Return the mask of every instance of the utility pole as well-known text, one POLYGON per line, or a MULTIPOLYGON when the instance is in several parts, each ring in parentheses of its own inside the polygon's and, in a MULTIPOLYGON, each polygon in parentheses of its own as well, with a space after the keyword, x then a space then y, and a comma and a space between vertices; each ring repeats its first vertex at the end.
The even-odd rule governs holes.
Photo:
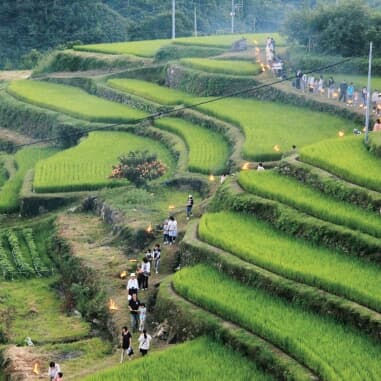
POLYGON ((194 36, 197 37, 198 37, 197 22, 197 8, 195 3, 194 8, 194 36))
POLYGON ((232 0, 231 18, 231 33, 234 34, 234 23, 235 19, 234 21, 235 15, 235 0, 232 0))
POLYGON ((175 16, 176 8, 176 0, 172 0, 172 40, 175 40, 176 36, 176 14, 175 16))
POLYGON ((369 129, 370 111, 370 107, 371 87, 371 78, 372 60, 372 56, 373 44, 374 43, 370 42, 369 57, 368 78, 367 89, 366 110, 365 132, 365 138, 364 140, 367 145, 368 142, 369 129))

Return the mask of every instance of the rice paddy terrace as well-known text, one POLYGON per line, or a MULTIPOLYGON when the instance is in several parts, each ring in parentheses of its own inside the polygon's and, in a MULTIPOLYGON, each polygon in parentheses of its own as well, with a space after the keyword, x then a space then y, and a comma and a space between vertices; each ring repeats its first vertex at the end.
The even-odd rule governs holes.
MULTIPOLYGON (((38 79, 10 81, 0 88, 0 126, 38 140, 43 138, 39 145, 21 145, 8 134, 7 141, 0 139, 0 301, 0 349, 8 364, 3 370, 9 379, 38 379, 48 360, 57 358, 68 380, 121 380, 126 374, 137 380, 144 372, 146 380, 216 380, 376 380, 380 379, 381 334, 381 166, 379 133, 371 132, 371 145, 364 144, 363 136, 349 136, 354 129, 361 129, 361 115, 330 105, 325 108, 300 96, 287 101, 287 95, 274 88, 232 96, 245 83, 252 88, 269 78, 258 61, 258 50, 262 50, 266 35, 246 35, 253 56, 230 60, 217 52, 226 52, 238 36, 216 36, 177 39, 175 44, 165 40, 77 46, 61 54, 76 56, 86 66, 114 65, 114 55, 124 66, 115 74, 100 69, 82 76, 80 72, 72 73, 72 60, 66 73, 51 73, 53 65, 62 69, 62 61, 38 69, 38 79), (148 329, 153 330, 152 321, 169 323, 171 342, 195 339, 169 346, 155 339, 149 356, 120 365, 116 351, 121 327, 129 322, 121 273, 135 272, 139 254, 156 242, 161 242, 161 222, 169 213, 177 215, 179 226, 179 244, 162 250, 163 271, 150 277, 158 290, 140 297, 149 302, 148 329), (143 190, 130 181, 110 176, 121 155, 144 150, 155 155, 165 168, 163 175, 146 183, 143 190), (194 217, 187 221, 183 210, 189 192, 196 198, 194 217), (165 63, 156 58, 169 46, 181 50, 182 57, 170 57, 165 63), (27 336, 34 342, 35 347, 24 347, 27 336), (265 170, 257 172, 258 161, 264 162, 265 170), (204 54, 209 47, 217 56, 204 54)), ((280 35, 275 36, 279 46, 286 45, 280 35)))

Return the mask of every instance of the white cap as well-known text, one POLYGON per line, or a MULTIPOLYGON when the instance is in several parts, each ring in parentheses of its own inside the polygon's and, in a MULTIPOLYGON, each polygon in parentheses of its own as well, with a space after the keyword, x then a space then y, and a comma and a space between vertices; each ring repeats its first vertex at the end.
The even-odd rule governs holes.
POLYGON ((130 276, 133 277, 131 276, 136 276, 135 273, 131 273, 130 276))

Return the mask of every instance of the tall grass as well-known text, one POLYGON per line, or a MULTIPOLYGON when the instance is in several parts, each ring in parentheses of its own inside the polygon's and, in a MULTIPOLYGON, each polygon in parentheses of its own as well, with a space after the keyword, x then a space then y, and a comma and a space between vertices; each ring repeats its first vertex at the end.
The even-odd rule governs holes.
POLYGON ((188 164, 188 169, 193 172, 198 172, 206 174, 214 173, 215 174, 219 174, 223 172, 229 156, 229 147, 227 141, 219 134, 211 130, 177 118, 163 118, 154 123, 158 128, 167 130, 176 134, 183 138, 189 151, 188 164))
POLYGON ((78 118, 95 122, 130 122, 135 121, 146 116, 147 114, 139 110, 134 109, 128 106, 106 100, 90 94, 79 88, 60 84, 28 80, 20 80, 18 81, 13 81, 8 87, 7 91, 16 98, 29 103, 63 113, 78 118))
POLYGON ((381 159, 369 152, 364 144, 362 136, 352 136, 339 139, 340 138, 326 140, 303 148, 300 152, 300 157, 302 161, 317 166, 350 182, 381 192, 381 159))
POLYGON ((14 158, 17 165, 17 172, 6 181, 4 185, 0 190, 0 212, 3 213, 13 212, 17 210, 19 203, 19 193, 22 185, 23 179, 27 171, 35 166, 37 162, 50 156, 57 152, 57 149, 47 148, 42 148, 31 147, 22 149, 15 154, 14 158))
POLYGON ((162 351, 153 353, 144 358, 100 372, 97 374, 84 378, 83 381, 110 381, 135 380, 154 381, 158 380, 173 381, 194 381, 198 380, 207 381, 213 381, 217 380, 224 381, 236 380, 269 381, 273 379, 257 369, 254 364, 244 358, 239 354, 215 342, 211 338, 203 337, 181 344, 175 346, 162 351))
POLYGON ((239 175, 239 182, 244 189, 255 194, 278 201, 282 202, 318 218, 325 220, 373 235, 381 239, 381 217, 372 213, 367 212, 362 209, 351 204, 339 201, 322 193, 315 189, 292 178, 280 175, 273 171, 242 171, 239 175))
POLYGON ((381 312, 381 287, 380 278, 381 270, 374 265, 356 258, 350 257, 342 253, 324 248, 319 248, 299 239, 294 239, 247 215, 226 212, 207 214, 202 217, 199 228, 199 234, 202 240, 229 252, 247 261, 294 280, 312 285, 355 301, 381 312))
POLYGON ((261 66, 257 64, 246 61, 234 60, 219 60, 203 58, 184 58, 180 60, 181 65, 182 64, 198 70, 214 73, 230 74, 237 75, 256 75, 261 73, 261 66))
POLYGON ((112 166, 118 164, 118 157, 131 151, 148 149, 147 150, 158 155, 159 160, 163 161, 167 167, 166 177, 170 176, 175 166, 175 162, 169 151, 161 144, 149 138, 137 136, 126 132, 110 132, 101 131, 97 132, 93 132, 77 146, 61 152, 46 160, 41 161, 36 167, 34 182, 33 186, 36 192, 50 192, 79 191, 96 189, 121 185, 126 185, 127 180, 109 180, 112 170, 112 166))
POLYGON ((199 265, 193 268, 186 268, 175 274, 174 279, 174 286, 177 292, 206 309, 238 324, 258 334, 278 346, 317 373, 323 380, 332 381, 350 381, 378 380, 381 373, 381 365, 379 358, 381 347, 379 342, 374 341, 354 330, 326 317, 316 315, 276 297, 270 296, 263 291, 256 289, 250 289, 213 269, 204 265, 199 265))

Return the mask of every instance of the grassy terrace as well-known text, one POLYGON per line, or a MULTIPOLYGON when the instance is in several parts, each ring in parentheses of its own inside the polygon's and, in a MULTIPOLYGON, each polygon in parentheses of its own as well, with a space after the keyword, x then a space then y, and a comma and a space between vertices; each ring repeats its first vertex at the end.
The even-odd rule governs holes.
POLYGON ((45 108, 60 112, 77 118, 95 122, 132 122, 145 116, 144 112, 132 108, 128 106, 109 101, 89 94, 80 88, 59 84, 38 81, 24 80, 14 81, 8 86, 8 92, 15 97, 23 101, 45 108))
POLYGON ((167 130, 176 134, 183 138, 189 151, 188 169, 193 172, 198 172, 206 174, 215 173, 213 174, 218 174, 222 173, 229 156, 229 147, 227 141, 218 133, 183 120, 175 118, 164 118, 155 122, 155 126, 161 129, 167 130))
POLYGON ((17 167, 16 173, 8 179, 0 190, 0 212, 3 213, 16 211, 18 207, 19 197, 19 193, 22 185, 23 179, 27 171, 35 166, 37 162, 50 156, 57 152, 57 149, 47 148, 39 148, 34 147, 30 148, 24 148, 17 152, 14 157, 17 167))
POLYGON ((209 338, 200 338, 193 341, 177 345, 164 351, 158 352, 151 354, 147 357, 106 370, 92 376, 85 378, 84 381, 118 381, 125 380, 127 375, 129 380, 140 380, 144 373, 144 381, 152 381, 160 379, 168 381, 192 380, 214 381, 217 379, 223 381, 237 380, 268 381, 272 380, 271 376, 266 375, 257 369, 254 364, 244 358, 239 354, 213 341, 209 338))
MULTIPOLYGON (((234 98, 227 98, 214 103, 197 106, 199 111, 239 126, 245 134, 245 141, 243 153, 245 158, 249 160, 272 160, 279 159, 284 151, 288 151, 295 144, 298 148, 327 138, 337 136, 339 129, 348 132, 353 130, 357 125, 341 118, 292 106, 248 99, 234 98)), ((182 104, 191 105, 210 98, 195 97, 183 92, 143 81, 124 79, 113 79, 108 81, 110 85, 121 90, 140 96, 159 103, 171 105, 182 104)))
POLYGON ((34 342, 49 342, 80 338, 88 335, 90 331, 90 327, 88 324, 74 316, 67 316, 61 313, 61 302, 59 298, 52 289, 53 284, 58 280, 55 278, 48 279, 38 279, 8 282, 0 282, 0 297, 2 301, 0 305, 0 325, 4 324, 9 318, 9 325, 5 332, 11 342, 23 344, 26 336, 30 336, 34 342))
POLYGON ((323 248, 315 247, 302 240, 298 240, 278 231, 248 215, 228 212, 221 212, 212 214, 207 214, 202 217, 199 228, 200 238, 210 244, 232 253, 238 257, 291 279, 324 289, 335 294, 344 296, 381 312, 381 303, 380 268, 356 258, 349 257, 342 253, 323 248))
POLYGON ((380 216, 364 211, 364 210, 349 203, 341 202, 320 192, 319 191, 292 178, 280 175, 273 171, 265 171, 261 172, 253 171, 242 171, 239 176, 239 184, 246 190, 257 195, 282 202, 306 213, 322 219, 328 221, 370 234, 377 237, 381 238, 381 220, 380 216))
POLYGON ((175 166, 175 162, 170 153, 163 145, 149 138, 137 136, 126 132, 108 132, 101 131, 97 132, 93 132, 77 146, 64 151, 46 160, 41 161, 36 167, 34 183, 34 190, 37 192, 47 192, 78 191, 95 189, 110 186, 126 185, 127 180, 110 180, 109 177, 112 170, 112 166, 118 164, 118 157, 123 154, 136 150, 147 150, 158 155, 159 160, 163 161, 167 167, 167 172, 166 177, 172 174, 175 166))
MULTIPOLYGON (((323 75, 325 80, 327 80, 331 75, 333 78, 338 86, 340 82, 344 80, 348 83, 352 82, 355 86, 357 91, 361 91, 362 87, 366 87, 367 85, 367 76, 365 75, 356 75, 336 73, 325 73, 324 71, 323 75)), ((373 76, 372 75, 371 88, 373 89, 377 89, 381 90, 381 77, 373 76)), ((360 104, 361 102, 361 97, 359 102, 360 104)))
POLYGON ((174 276, 174 286, 177 292, 204 308, 238 324, 258 334, 278 346, 317 373, 325 380, 334 381, 350 381, 377 380, 381 371, 381 365, 378 359, 381 348, 380 344, 371 340, 352 329, 343 326, 333 320, 313 314, 278 298, 270 296, 258 289, 250 289, 209 267, 202 265, 196 267, 183 269, 174 276))
POLYGON ((261 73, 261 66, 257 64, 246 61, 233 60, 220 60, 200 58, 184 58, 180 60, 181 65, 182 64, 198 70, 214 73, 230 74, 237 75, 256 75, 261 73))
POLYGON ((332 139, 323 141, 303 148, 300 152, 300 157, 302 161, 319 167, 348 181, 368 188, 377 191, 381 192, 381 159, 369 152, 364 144, 362 136, 353 136, 340 139, 332 139))

